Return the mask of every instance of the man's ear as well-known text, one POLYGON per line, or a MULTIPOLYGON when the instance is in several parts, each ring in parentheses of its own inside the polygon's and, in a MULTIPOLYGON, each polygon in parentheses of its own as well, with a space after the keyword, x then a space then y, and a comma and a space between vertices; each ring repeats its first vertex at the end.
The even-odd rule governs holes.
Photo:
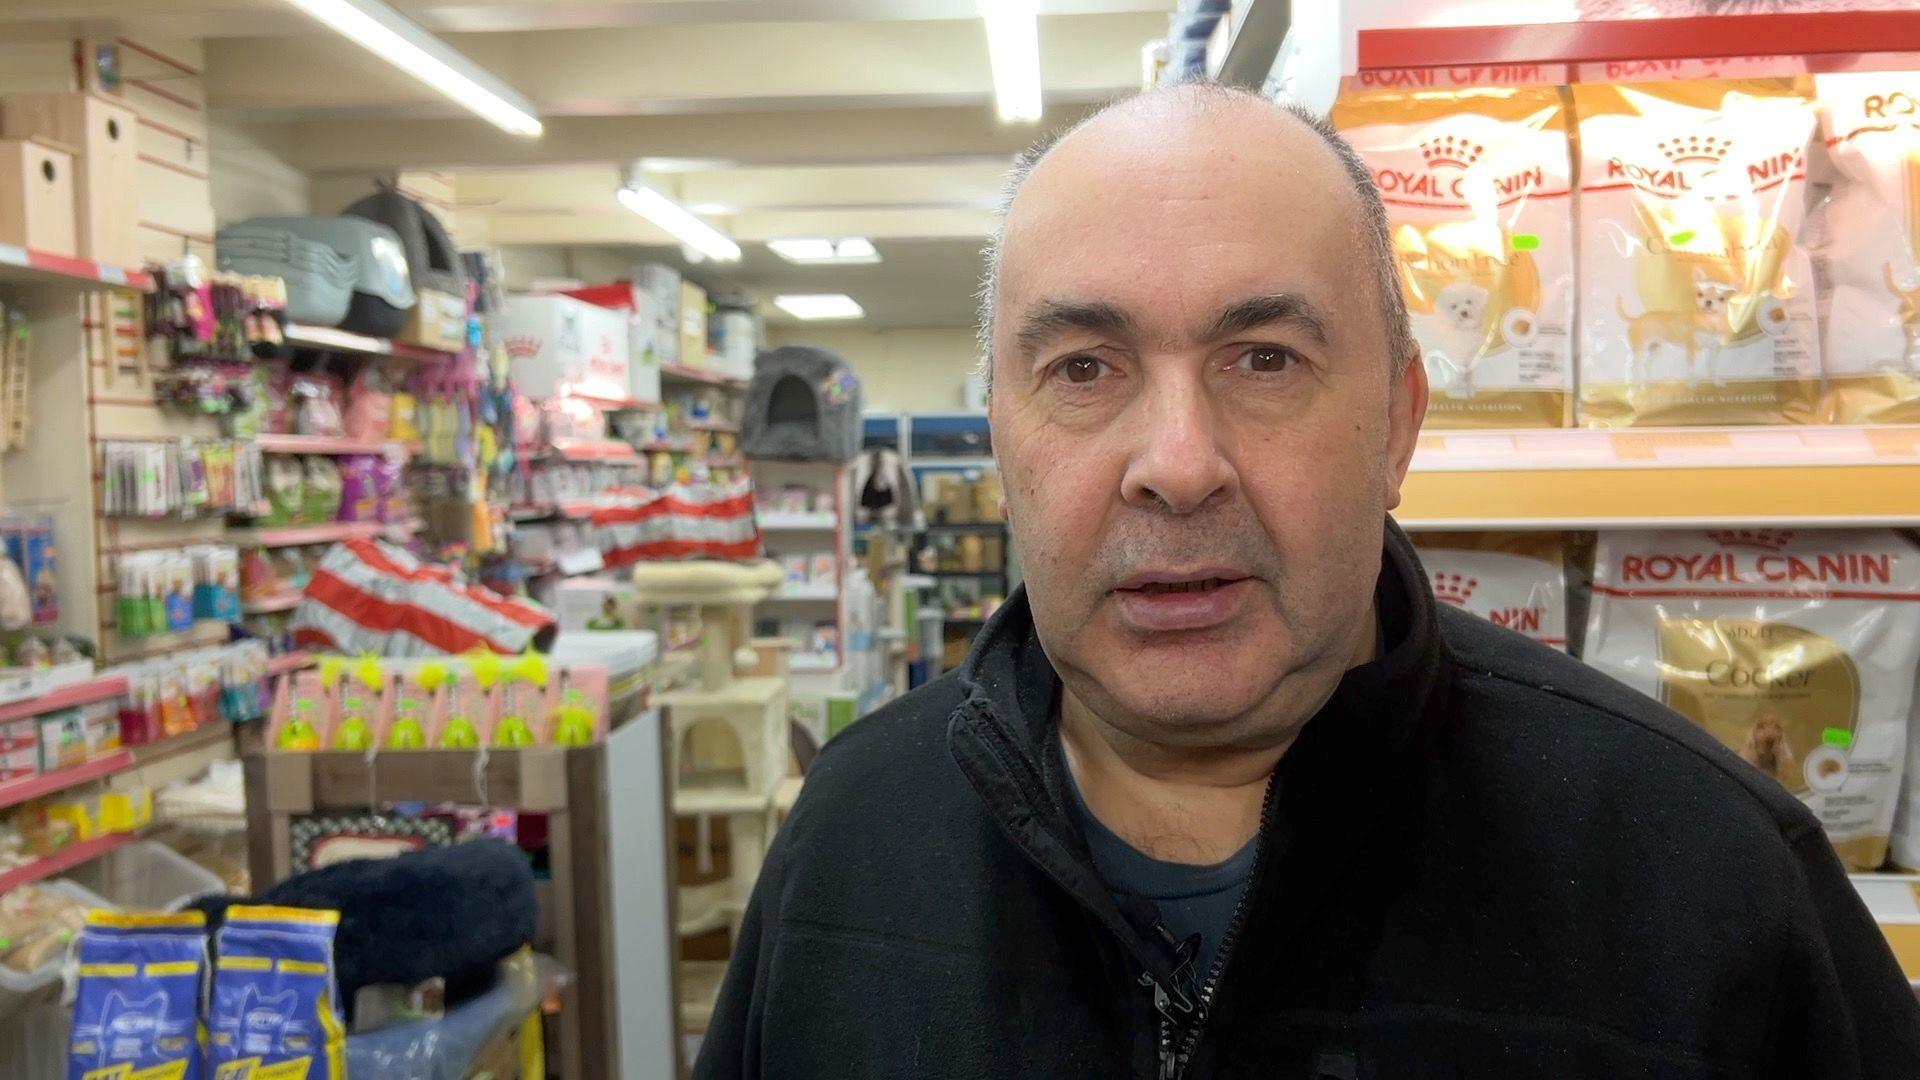
POLYGON ((1401 504, 1401 488, 1407 473, 1429 402, 1430 387, 1426 370, 1420 358, 1417 345, 1410 344, 1404 363, 1404 371, 1394 379, 1390 391, 1389 405, 1387 510, 1395 509, 1401 504))

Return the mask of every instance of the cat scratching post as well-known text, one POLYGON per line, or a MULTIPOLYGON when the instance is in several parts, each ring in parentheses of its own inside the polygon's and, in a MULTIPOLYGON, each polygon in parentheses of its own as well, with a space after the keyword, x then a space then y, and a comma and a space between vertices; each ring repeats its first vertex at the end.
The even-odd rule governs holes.
MULTIPOLYGON (((749 611, 781 586, 784 572, 774 563, 641 563, 633 574, 638 599, 644 604, 699 607, 702 630, 697 648, 700 670, 697 684, 653 696, 664 711, 669 733, 669 772, 673 780, 672 804, 675 815, 691 817, 719 816, 728 819, 730 871, 724 888, 693 886, 679 890, 678 932, 685 938, 727 926, 736 932, 758 875, 769 839, 773 797, 786 773, 790 752, 787 679, 782 676, 736 676, 736 666, 752 669, 757 659, 742 630, 749 611)), ((683 1002, 683 1013, 710 1013, 711 1001, 683 1002)), ((683 978, 683 986, 703 985, 703 980, 683 978)))

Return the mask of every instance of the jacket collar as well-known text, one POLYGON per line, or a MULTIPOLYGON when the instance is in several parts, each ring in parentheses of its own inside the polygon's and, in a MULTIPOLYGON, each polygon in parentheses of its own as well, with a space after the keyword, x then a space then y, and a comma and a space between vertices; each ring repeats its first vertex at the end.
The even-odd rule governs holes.
MULTIPOLYGON (((1262 829, 1263 870, 1248 900, 1269 930, 1290 938, 1391 802, 1404 799, 1420 740, 1438 727, 1446 657, 1428 581, 1405 534, 1389 519, 1376 597, 1386 648, 1381 657, 1347 672, 1326 704, 1305 726, 1276 769, 1277 793, 1262 829), (1289 887, 1277 896, 1266 884, 1284 875, 1289 887), (1268 904, 1284 904, 1268 918, 1268 904)), ((1055 731, 1060 682, 1034 631, 1031 610, 1023 587, 1012 595, 983 628, 959 674, 967 696, 949 718, 949 747, 953 757, 1001 829, 1036 865, 1088 908, 1157 980, 1169 977, 1171 964, 1159 949, 1147 948, 1122 916, 1091 864, 1083 839, 1067 808, 1066 768, 1055 731)))

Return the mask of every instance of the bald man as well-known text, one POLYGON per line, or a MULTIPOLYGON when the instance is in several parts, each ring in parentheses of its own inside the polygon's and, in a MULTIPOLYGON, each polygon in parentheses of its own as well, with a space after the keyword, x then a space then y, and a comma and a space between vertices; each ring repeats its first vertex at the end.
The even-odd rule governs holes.
POLYGON ((696 1070, 699 1077, 1496 1078, 1909 1078, 1920 1076, 1920 1009, 1812 815, 1785 790, 1680 717, 1557 652, 1436 603, 1411 547, 1391 520, 1428 398, 1397 283, 1382 205, 1365 167, 1322 121, 1233 90, 1188 85, 1112 106, 1016 167, 982 309, 993 441, 1027 584, 988 623, 964 666, 855 725, 823 750, 766 861, 696 1070))

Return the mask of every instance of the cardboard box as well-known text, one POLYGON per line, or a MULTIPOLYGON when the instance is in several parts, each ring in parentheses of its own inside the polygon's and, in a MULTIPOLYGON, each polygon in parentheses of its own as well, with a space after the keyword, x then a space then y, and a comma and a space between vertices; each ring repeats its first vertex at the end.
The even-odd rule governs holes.
POLYGON ((568 391, 609 398, 627 398, 630 386, 626 315, 567 296, 509 296, 498 330, 509 356, 510 368, 520 391, 533 398, 550 398, 568 391))
MULTIPOLYGON (((595 305, 624 313, 628 321, 629 395, 638 401, 657 402, 661 400, 659 369, 662 351, 658 343, 663 338, 673 341, 673 348, 665 351, 677 355, 678 326, 662 327, 660 323, 660 305, 654 294, 637 282, 620 281, 607 284, 564 290, 563 294, 595 305)), ((673 278, 676 298, 679 280, 677 273, 673 278)))
POLYGON ((77 255, 76 210, 72 153, 40 139, 0 140, 0 242, 58 255, 77 255))
POLYGON ((679 318, 681 363, 698 367, 708 366, 707 347, 707 294, 705 289, 697 285, 682 281, 680 289, 679 318))
POLYGON ((52 772, 84 764, 88 756, 84 721, 78 709, 69 709, 38 717, 39 733, 39 764, 41 772, 52 772))
POLYGON ((31 745, 25 748, 0 752, 0 783, 37 776, 40 772, 37 749, 31 745))
POLYGON ((134 110, 112 99, 88 93, 12 94, 0 100, 0 137, 11 139, 45 138, 73 150, 77 255, 106 264, 127 267, 142 263, 139 232, 139 204, 138 117, 134 110))
POLYGON ((450 352, 459 352, 466 347, 468 322, 465 298, 434 290, 421 289, 416 292, 417 302, 397 340, 428 348, 450 352))

